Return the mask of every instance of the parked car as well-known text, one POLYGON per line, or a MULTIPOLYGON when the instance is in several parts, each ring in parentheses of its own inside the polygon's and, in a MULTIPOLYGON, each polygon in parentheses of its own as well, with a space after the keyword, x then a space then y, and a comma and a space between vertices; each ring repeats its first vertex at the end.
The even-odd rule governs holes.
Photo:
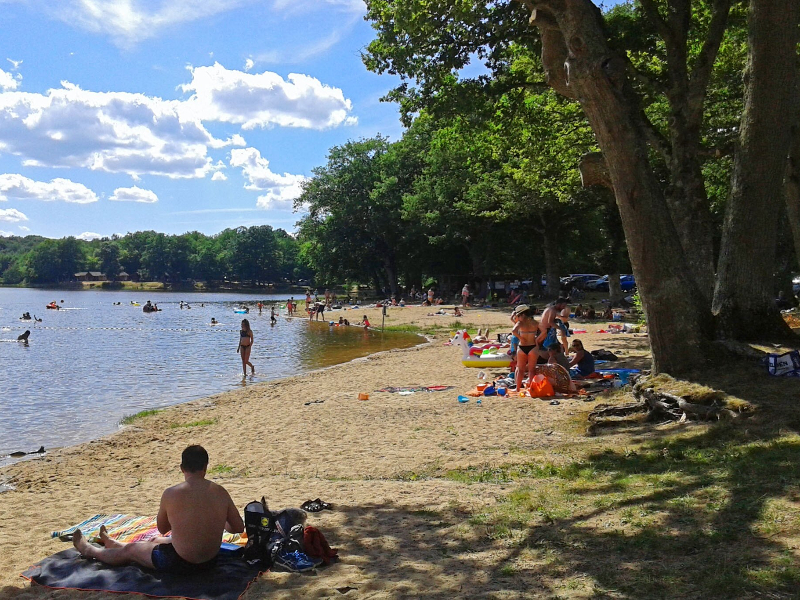
POLYGON ((595 274, 572 274, 561 279, 561 290, 581 289, 585 289, 587 282, 593 281, 598 279, 602 276, 595 274))
MULTIPOLYGON (((634 275, 625 274, 627 275, 621 275, 620 280, 621 286, 621 290, 626 293, 631 293, 636 287, 634 275)), ((593 288, 596 291, 609 292, 608 274, 595 282, 591 282, 595 284, 593 288)))

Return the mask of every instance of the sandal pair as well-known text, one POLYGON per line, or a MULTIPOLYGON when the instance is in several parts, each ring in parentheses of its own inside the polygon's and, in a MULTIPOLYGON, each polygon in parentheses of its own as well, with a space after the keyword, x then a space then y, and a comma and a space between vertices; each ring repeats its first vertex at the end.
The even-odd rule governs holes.
POLYGON ((302 509, 308 512, 320 512, 325 509, 332 510, 332 505, 323 501, 319 498, 313 500, 308 500, 301 505, 302 509))

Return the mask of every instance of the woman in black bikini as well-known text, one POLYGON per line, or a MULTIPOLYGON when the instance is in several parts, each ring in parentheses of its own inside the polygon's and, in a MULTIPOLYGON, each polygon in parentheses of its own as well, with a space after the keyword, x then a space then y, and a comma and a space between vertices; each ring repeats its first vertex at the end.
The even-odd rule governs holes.
POLYGON ((254 339, 252 330, 247 319, 243 319, 241 323, 241 327, 239 345, 237 349, 241 357, 244 377, 247 373, 246 369, 249 365, 253 375, 254 373, 254 365, 249 361, 254 339))
POLYGON ((518 393, 522 393, 522 383, 523 375, 527 370, 529 381, 533 376, 539 355, 536 345, 536 339, 539 334, 538 322, 534 318, 535 310, 525 305, 520 305, 515 308, 513 315, 517 319, 512 332, 519 340, 519 344, 516 355, 516 370, 515 375, 516 389, 518 393))

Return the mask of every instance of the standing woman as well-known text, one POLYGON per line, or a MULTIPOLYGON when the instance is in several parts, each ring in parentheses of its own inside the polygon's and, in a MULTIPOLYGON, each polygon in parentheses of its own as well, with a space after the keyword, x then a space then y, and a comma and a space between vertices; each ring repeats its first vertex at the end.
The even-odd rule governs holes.
POLYGON ((243 319, 241 323, 241 327, 239 345, 237 349, 241 357, 243 369, 243 373, 246 377, 246 370, 247 366, 250 366, 252 373, 250 374, 254 374, 254 365, 249 361, 254 339, 252 330, 247 319, 243 319))
POLYGON ((535 310, 526 305, 518 305, 512 313, 512 320, 516 319, 512 334, 518 338, 519 342, 516 354, 516 367, 515 380, 517 393, 521 395, 523 391, 522 380, 527 372, 529 383, 535 374, 535 369, 539 356, 536 340, 540 332, 539 323, 534 319, 535 310))

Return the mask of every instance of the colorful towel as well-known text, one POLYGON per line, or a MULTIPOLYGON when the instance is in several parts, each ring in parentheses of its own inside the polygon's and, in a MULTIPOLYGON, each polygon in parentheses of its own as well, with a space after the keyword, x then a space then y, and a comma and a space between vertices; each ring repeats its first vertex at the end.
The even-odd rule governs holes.
POLYGON ((454 388, 454 386, 409 386, 405 387, 386 387, 375 391, 378 392, 398 393, 401 392, 431 392, 446 391, 454 388))
MULTIPOLYGON (((111 538, 124 543, 146 541, 162 535, 157 528, 156 517, 135 516, 120 514, 97 514, 82 522, 61 531, 52 532, 50 537, 57 537, 63 541, 72 541, 72 534, 79 528, 90 542, 97 542, 100 526, 105 525, 111 538)), ((240 534, 224 532, 222 542, 244 547, 247 541, 246 534, 240 534)))

